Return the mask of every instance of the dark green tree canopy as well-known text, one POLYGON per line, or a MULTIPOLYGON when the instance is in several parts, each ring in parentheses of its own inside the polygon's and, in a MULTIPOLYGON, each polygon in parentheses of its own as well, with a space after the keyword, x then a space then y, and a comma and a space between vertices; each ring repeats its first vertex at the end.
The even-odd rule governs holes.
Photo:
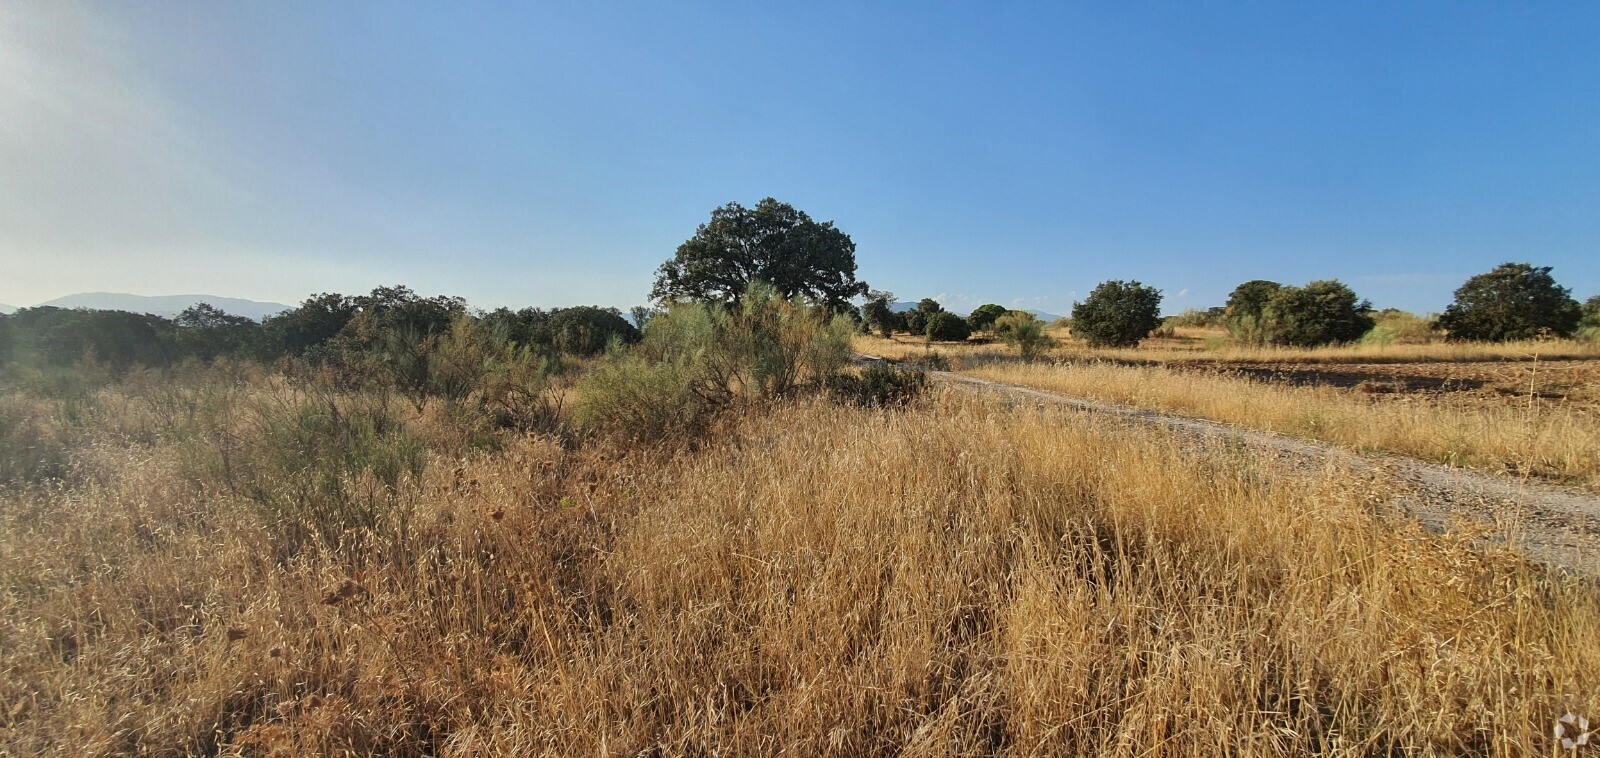
POLYGON ((965 341, 970 335, 970 329, 966 320, 948 312, 942 310, 927 317, 925 329, 925 334, 930 341, 965 341))
POLYGON ((177 345, 181 353, 207 360, 211 360, 223 355, 242 352, 261 330, 261 325, 250 318, 230 314, 207 303, 202 302, 184 310, 173 319, 177 345))
POLYGON ((1551 267, 1536 267, 1526 263, 1505 263, 1486 273, 1472 277, 1455 291, 1455 300, 1438 319, 1439 326, 1447 331, 1452 340, 1506 341, 1535 338, 1543 333, 1564 337, 1572 335, 1582 317, 1581 308, 1568 289, 1559 286, 1550 275, 1551 267))
POLYGON ((624 343, 637 342, 640 332, 623 317, 618 309, 593 306, 578 306, 554 311, 548 320, 554 346, 562 352, 577 355, 596 355, 604 351, 611 340, 616 339, 624 343))
POLYGON ((1306 347, 1357 340, 1374 326, 1370 304, 1357 298, 1353 290, 1337 280, 1313 281, 1305 287, 1281 287, 1270 297, 1263 311, 1268 340, 1276 344, 1306 347))
POLYGON ((297 307, 265 319, 264 326, 273 341, 289 354, 297 355, 305 353, 308 349, 327 343, 339 334, 357 313, 357 307, 351 298, 337 293, 321 293, 308 298, 297 307))
POLYGON ((1265 314, 1267 303, 1283 288, 1279 283, 1266 280, 1251 280, 1240 285, 1230 294, 1223 312, 1223 323, 1234 337, 1245 341, 1259 343, 1264 342, 1267 337, 1265 314))
POLYGON ((766 197, 752 209, 733 202, 713 211, 709 222, 700 226, 694 236, 679 246, 674 257, 660 266, 651 296, 655 301, 694 300, 736 303, 753 282, 767 282, 785 298, 803 296, 838 313, 847 311, 851 299, 867 292, 866 284, 856 279, 855 243, 831 222, 818 222, 791 206, 766 197))
POLYGON ((984 331, 990 329, 998 318, 1006 314, 1008 309, 993 303, 979 306, 969 314, 968 321, 971 328, 976 331, 984 331))
POLYGON ((1111 280, 1099 284, 1084 301, 1074 304, 1072 311, 1072 330, 1075 336, 1083 337, 1091 347, 1133 347, 1161 325, 1159 310, 1162 296, 1159 290, 1134 281, 1111 280))

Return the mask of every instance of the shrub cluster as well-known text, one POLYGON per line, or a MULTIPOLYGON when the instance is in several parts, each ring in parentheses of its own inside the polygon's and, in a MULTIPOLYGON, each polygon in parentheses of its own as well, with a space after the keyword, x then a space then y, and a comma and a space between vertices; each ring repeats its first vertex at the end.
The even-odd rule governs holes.
POLYGON ((830 315, 823 309, 782 298, 774 288, 757 282, 749 288, 736 305, 704 302, 676 302, 652 319, 642 341, 630 350, 614 352, 608 364, 597 369, 578 384, 577 421, 581 427, 612 435, 643 440, 660 440, 691 434, 706 423, 711 415, 743 399, 770 399, 822 387, 848 364, 853 323, 845 316, 830 315))

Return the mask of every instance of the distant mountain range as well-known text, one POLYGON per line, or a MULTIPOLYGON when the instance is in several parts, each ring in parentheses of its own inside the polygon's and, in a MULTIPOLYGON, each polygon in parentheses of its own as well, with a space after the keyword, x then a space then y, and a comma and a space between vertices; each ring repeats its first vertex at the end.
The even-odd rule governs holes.
POLYGON ((0 314, 9 314, 15 311, 16 307, 4 304, 0 304, 0 314))
POLYGON ((285 304, 199 294, 193 295, 146 296, 123 293, 94 292, 70 295, 38 304, 63 308, 83 308, 99 310, 115 310, 150 314, 170 318, 199 303, 207 303, 230 314, 259 320, 291 308, 285 304))
MULTIPOLYGON (((1048 323, 1063 318, 1062 316, 1034 309, 1021 309, 1048 323)), ((918 303, 900 301, 891 305, 891 311, 898 313, 902 313, 916 309, 918 303)), ((950 310, 950 312, 963 317, 971 314, 958 311, 950 310)))

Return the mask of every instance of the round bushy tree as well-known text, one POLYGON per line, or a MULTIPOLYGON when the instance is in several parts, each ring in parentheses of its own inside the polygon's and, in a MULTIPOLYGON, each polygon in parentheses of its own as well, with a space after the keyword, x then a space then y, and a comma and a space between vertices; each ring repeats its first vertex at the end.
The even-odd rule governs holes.
POLYGON ((965 341, 970 335, 970 329, 966 320, 948 312, 940 311, 927 316, 926 335, 930 341, 965 341))
POLYGON ((1159 309, 1162 296, 1159 290, 1134 281, 1111 280, 1098 285, 1084 301, 1074 304, 1071 314, 1074 334, 1086 340, 1090 347, 1134 347, 1161 324, 1159 309))
POLYGON ((737 304, 750 285, 759 281, 772 285, 785 298, 802 296, 837 313, 847 312, 850 299, 868 292, 867 284, 856 279, 856 244, 831 222, 816 223, 804 212, 768 197, 749 209, 734 201, 713 211, 709 222, 700 226, 694 236, 679 246, 673 258, 660 265, 651 298, 662 303, 678 300, 718 301, 737 304))
POLYGON ((1269 340, 1275 344, 1307 347, 1358 340, 1375 325, 1370 304, 1359 299, 1349 287, 1336 280, 1313 281, 1305 287, 1282 287, 1269 299, 1263 312, 1269 340))
POLYGON ((991 303, 979 306, 970 313, 967 320, 969 325, 973 331, 987 331, 993 326, 996 320, 1007 313, 1007 309, 1000 305, 991 303))
POLYGON ((1511 341, 1532 338, 1544 333, 1565 337, 1574 333, 1582 316, 1581 308, 1568 289, 1559 286, 1550 275, 1551 267, 1536 267, 1526 263, 1505 263, 1486 273, 1472 277, 1455 292, 1455 300, 1438 319, 1439 326, 1447 331, 1451 340, 1511 341))
POLYGON ((1229 296, 1224 310, 1223 323, 1233 337, 1243 341, 1259 344, 1268 340, 1265 312, 1268 303, 1282 288, 1281 283, 1265 280, 1252 280, 1239 285, 1229 296))

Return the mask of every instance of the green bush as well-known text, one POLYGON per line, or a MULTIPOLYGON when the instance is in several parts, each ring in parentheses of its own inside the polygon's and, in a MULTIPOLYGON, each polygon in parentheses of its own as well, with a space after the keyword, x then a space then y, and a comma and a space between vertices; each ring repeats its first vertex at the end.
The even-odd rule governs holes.
POLYGON ((1160 291, 1135 281, 1112 280, 1099 284, 1084 301, 1074 304, 1071 315, 1074 335, 1085 339, 1090 347, 1133 347, 1161 325, 1159 310, 1162 297, 1160 291))
POLYGON ((1264 310, 1268 341, 1276 344, 1305 347, 1357 341, 1375 326, 1369 303, 1359 300, 1349 287, 1335 280, 1314 281, 1305 287, 1281 287, 1270 297, 1264 310))
POLYGON ((676 303, 652 319, 642 341, 629 351, 616 350, 605 365, 578 383, 578 421, 583 428, 634 438, 659 439, 696 430, 711 413, 742 398, 772 398, 788 396, 804 388, 822 387, 849 363, 854 325, 847 316, 828 317, 824 310, 781 298, 773 287, 752 284, 736 306, 708 303, 676 303))
POLYGON ((1017 347, 1024 360, 1033 361, 1055 346, 1055 340, 1047 334, 1045 323, 1031 313, 1024 311, 1010 311, 995 322, 995 333, 1009 345, 1017 347))
POLYGON ((1232 336, 1239 341, 1251 344, 1264 344, 1269 340, 1270 332, 1266 311, 1268 303, 1282 288, 1281 284, 1266 280, 1253 280, 1237 286, 1229 296, 1221 321, 1232 336))
POLYGON ((284 555, 293 555, 314 541, 334 547, 356 543, 398 503, 404 484, 420 479, 425 470, 426 450, 382 395, 346 396, 324 388, 309 388, 284 398, 254 406, 250 433, 241 441, 220 434, 209 478, 218 478, 259 505, 284 555))
POLYGON ((925 328, 925 334, 930 341, 964 341, 970 336, 971 330, 966 320, 948 312, 940 311, 929 316, 925 328))
MULTIPOLYGON (((640 354, 616 355, 585 377, 578 385, 578 399, 574 410, 575 420, 580 428, 629 441, 656 441, 690 437, 703 430, 715 408, 713 401, 697 389, 697 367, 687 360, 652 361, 640 354)), ((660 322, 667 317, 661 316, 653 321, 660 322)))
POLYGON ((1429 319, 1422 318, 1410 313, 1396 309, 1386 309, 1375 316, 1375 326, 1359 339, 1362 345, 1427 344, 1442 336, 1433 326, 1429 319))

